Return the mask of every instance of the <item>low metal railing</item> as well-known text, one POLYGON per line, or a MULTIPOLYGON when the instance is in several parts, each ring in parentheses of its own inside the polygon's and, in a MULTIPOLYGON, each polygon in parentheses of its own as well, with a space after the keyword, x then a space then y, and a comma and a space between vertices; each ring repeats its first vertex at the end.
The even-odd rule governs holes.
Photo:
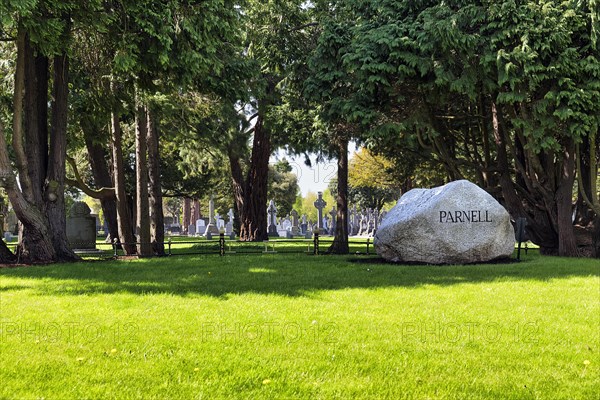
MULTIPOLYGON (((224 234, 220 234, 215 240, 192 241, 178 240, 174 241, 170 238, 163 243, 164 249, 162 256, 185 255, 218 254, 222 256, 240 254, 296 254, 319 255, 323 253, 323 245, 328 245, 332 242, 333 238, 323 240, 319 234, 314 234, 312 239, 273 239, 260 242, 250 242, 235 240, 228 240, 224 234)), ((370 237, 365 240, 349 240, 349 246, 353 249, 352 254, 363 254, 368 255, 372 254, 372 241, 370 237)), ((126 256, 120 243, 116 242, 111 244, 112 248, 112 257, 115 258, 126 256)), ((139 246, 138 242, 129 244, 132 246, 139 246)))

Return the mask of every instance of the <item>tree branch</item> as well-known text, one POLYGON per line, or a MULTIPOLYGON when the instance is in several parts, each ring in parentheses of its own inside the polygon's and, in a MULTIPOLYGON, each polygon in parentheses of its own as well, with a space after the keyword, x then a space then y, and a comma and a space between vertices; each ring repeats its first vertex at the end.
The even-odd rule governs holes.
POLYGON ((301 30, 308 27, 318 26, 320 24, 317 22, 310 22, 312 23, 307 23, 290 29, 289 32, 293 32, 296 31, 301 30))
POLYGON ((115 192, 115 188, 108 188, 104 187, 100 189, 95 190, 86 185, 79 173, 74 159, 68 155, 66 159, 72 169, 76 179, 65 178, 65 183, 70 186, 75 187, 79 189, 89 196, 96 199, 105 200, 116 199, 115 192))

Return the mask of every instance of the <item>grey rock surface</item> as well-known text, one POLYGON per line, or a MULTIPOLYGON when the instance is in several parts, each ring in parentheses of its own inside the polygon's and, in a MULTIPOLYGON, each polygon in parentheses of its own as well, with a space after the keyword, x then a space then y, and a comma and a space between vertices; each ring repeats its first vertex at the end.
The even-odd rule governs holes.
POLYGON ((469 181, 460 180, 432 189, 414 189, 403 195, 383 219, 375 235, 374 243, 377 253, 386 260, 397 262, 416 262, 432 264, 461 264, 483 262, 510 257, 514 250, 515 236, 508 212, 488 193, 469 181))

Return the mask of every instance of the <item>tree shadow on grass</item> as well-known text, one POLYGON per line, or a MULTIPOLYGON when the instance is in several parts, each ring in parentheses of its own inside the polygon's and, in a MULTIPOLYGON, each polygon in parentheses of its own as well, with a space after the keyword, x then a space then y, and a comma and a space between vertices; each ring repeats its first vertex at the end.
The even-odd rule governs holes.
POLYGON ((163 293, 182 296, 195 295, 204 295, 223 298, 236 294, 250 293, 295 296, 309 295, 317 291, 343 289, 370 289, 396 287, 412 288, 427 285, 444 286, 469 283, 483 283, 497 281, 545 281, 575 277, 600 276, 600 261, 590 260, 529 256, 519 263, 442 266, 386 264, 375 258, 328 256, 314 257, 301 255, 267 255, 261 256, 220 256, 174 257, 158 259, 65 264, 0 270, 0 293, 12 290, 32 290, 34 294, 47 295, 72 295, 118 293, 146 294, 163 293), (30 285, 22 282, 2 284, 2 280, 7 277, 33 279, 30 285))

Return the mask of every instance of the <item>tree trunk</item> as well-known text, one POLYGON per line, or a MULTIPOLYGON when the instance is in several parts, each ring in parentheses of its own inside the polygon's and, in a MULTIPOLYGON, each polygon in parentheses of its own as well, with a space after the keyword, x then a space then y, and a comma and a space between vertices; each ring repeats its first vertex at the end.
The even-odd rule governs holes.
POLYGON ((234 198, 235 206, 237 212, 238 218, 241 222, 244 209, 244 190, 245 184, 241 167, 239 157, 235 154, 233 149, 228 149, 228 155, 232 177, 232 190, 234 198))
POLYGON ((572 190, 574 185, 575 173, 575 145, 572 139, 568 143, 563 154, 562 170, 558 178, 558 186, 556 192, 556 200, 559 243, 559 256, 575 257, 579 255, 572 220, 572 190))
MULTIPOLYGON (((95 184, 97 188, 110 187, 114 187, 107 162, 108 153, 104 146, 100 144, 97 140, 102 129, 94 124, 94 122, 90 119, 83 116, 80 120, 80 125, 83 131, 91 169, 95 184)), ((111 242, 115 239, 119 239, 117 216, 117 206, 115 198, 102 197, 100 200, 106 224, 109 232, 107 240, 111 242)))
POLYGON ((17 261, 17 257, 11 252, 4 240, 0 238, 0 264, 11 264, 16 262, 17 261))
POLYGON ((64 198, 66 163, 68 94, 68 84, 69 74, 68 56, 64 53, 54 57, 54 65, 53 99, 52 108, 52 121, 46 183, 44 196, 46 203, 46 210, 52 234, 52 241, 59 261, 71 261, 80 259, 71 249, 67 240, 65 202, 64 198))
POLYGON ((26 147, 25 152, 27 163, 27 169, 29 181, 31 185, 25 194, 28 200, 43 211, 44 201, 42 195, 42 191, 46 174, 47 160, 47 135, 41 138, 41 132, 47 133, 47 111, 41 111, 38 107, 42 102, 41 109, 47 109, 47 92, 43 93, 37 92, 41 85, 47 88, 47 84, 38 84, 40 81, 48 78, 47 71, 36 68, 36 60, 35 51, 27 34, 24 44, 25 79, 24 106, 25 110, 24 131, 24 135, 26 147), (42 76, 36 76, 39 71, 42 76), (45 150, 42 155, 42 149, 45 150))
POLYGON ((582 186, 578 192, 575 210, 576 209, 575 223, 585 227, 591 224, 594 218, 594 213, 591 207, 587 203, 584 198, 585 195, 589 199, 593 199, 591 180, 596 178, 590 175, 592 170, 590 156, 590 136, 583 136, 581 145, 580 146, 579 168, 577 171, 581 176, 579 181, 582 186))
MULTIPOLYGON (((26 63, 26 50, 28 39, 25 31, 23 27, 19 26, 16 43, 17 51, 17 56, 14 83, 13 106, 13 136, 12 145, 15 155, 15 163, 19 173, 20 187, 24 196, 27 201, 34 201, 32 194, 32 185, 29 176, 28 160, 24 150, 25 134, 25 129, 24 117, 25 107, 24 103, 25 99, 26 63)), ((2 151, 7 150, 3 148, 2 151)))
POLYGON ((130 209, 128 205, 128 200, 125 188, 124 163, 122 152, 121 133, 119 116, 113 111, 111 115, 111 119, 113 166, 113 175, 115 187, 115 193, 117 204, 117 220, 118 224, 119 240, 126 254, 131 255, 136 254, 136 249, 131 222, 130 209))
POLYGON ((600 215, 597 215, 592 223, 592 227, 591 231, 592 235, 592 257, 600 259, 600 215))
MULTIPOLYGON (((501 108, 497 108, 496 104, 492 102, 491 124, 493 128, 497 151, 497 168, 500 174, 499 183, 502 190, 502 196, 506 207, 513 218, 525 217, 527 220, 527 226, 526 231, 529 239, 534 243, 540 246, 541 251, 551 253, 555 251, 558 247, 558 237, 549 218, 547 210, 543 210, 536 204, 532 204, 530 200, 535 197, 527 193, 527 187, 524 181, 526 178, 525 174, 521 174, 524 187, 514 183, 511 177, 507 148, 509 139, 501 108)), ((520 160, 515 160, 516 163, 524 163, 528 161, 524 158, 520 160)))
POLYGON ((185 198, 184 197, 182 209, 183 215, 182 220, 183 228, 182 230, 187 233, 189 233, 188 230, 189 225, 190 227, 191 221, 191 201, 193 201, 189 198, 185 198))
POLYGON ((158 255, 164 255, 164 226, 163 203, 160 173, 159 133, 159 130, 153 109, 148 108, 148 135, 147 139, 148 147, 148 166, 150 205, 150 237, 154 253, 158 255))
POLYGON ((271 150, 270 136, 264 126, 263 116, 259 114, 254 129, 254 135, 250 167, 248 173, 244 190, 243 211, 240 216, 241 220, 240 235, 240 240, 245 241, 259 241, 268 240, 267 229, 267 196, 268 166, 271 150))
MULTIPOLYGON (((24 236, 19 246, 18 257, 22 262, 35 263, 48 263, 56 260, 56 254, 51 239, 48 222, 45 214, 41 213, 36 207, 27 201, 20 189, 12 170, 12 166, 8 154, 7 144, 5 139, 3 126, 0 119, 0 186, 4 187, 17 217, 27 231, 28 235, 24 236)), ((23 104, 17 101, 14 115, 20 115, 18 108, 23 104)), ((15 89, 22 87, 22 82, 15 81, 15 89)), ((17 69, 21 67, 17 64, 17 69)))
POLYGON ((338 153, 338 166, 337 177, 338 181, 337 194, 337 213, 335 231, 335 237, 331 246, 329 247, 328 252, 334 254, 349 254, 348 233, 348 222, 347 218, 348 214, 348 139, 345 137, 339 138, 338 153))
POLYGON ((148 186, 147 146, 148 127, 147 112, 146 108, 143 104, 139 104, 136 113, 136 190, 137 194, 136 199, 136 219, 137 251, 139 256, 144 257, 152 255, 152 247, 150 241, 150 228, 149 209, 148 186))
MULTIPOLYGON (((36 76, 37 82, 36 89, 37 93, 36 98, 37 104, 38 128, 38 140, 40 165, 44 168, 48 165, 49 155, 48 132, 48 100, 47 96, 48 90, 48 80, 49 76, 48 69, 48 59, 46 56, 38 55, 35 60, 36 66, 36 76)), ((42 170, 41 173, 45 174, 46 170, 42 170)), ((68 85, 68 82, 63 84, 68 85)), ((68 86, 66 88, 68 91, 68 86)))
POLYGON ((37 106, 31 91, 35 91, 37 86, 35 82, 36 72, 31 66, 34 62, 32 49, 23 27, 19 26, 17 38, 17 58, 15 76, 13 106, 13 144, 20 181, 19 186, 13 172, 4 135, 3 126, 0 122, 0 185, 6 189, 9 199, 22 226, 18 251, 18 257, 24 262, 37 262, 48 263, 56 260, 56 254, 52 243, 48 220, 41 201, 41 182, 31 182, 30 166, 34 171, 39 171, 39 166, 30 165, 29 161, 39 162, 39 157, 34 156, 39 150, 35 143, 40 141, 37 136, 33 138, 32 118, 37 124, 37 106), (27 143, 27 155, 25 151, 24 143, 27 143), (33 141, 34 145, 30 146, 29 139, 33 141), (24 129, 24 119, 28 121, 24 129), (33 114, 28 116, 27 111, 33 114))

